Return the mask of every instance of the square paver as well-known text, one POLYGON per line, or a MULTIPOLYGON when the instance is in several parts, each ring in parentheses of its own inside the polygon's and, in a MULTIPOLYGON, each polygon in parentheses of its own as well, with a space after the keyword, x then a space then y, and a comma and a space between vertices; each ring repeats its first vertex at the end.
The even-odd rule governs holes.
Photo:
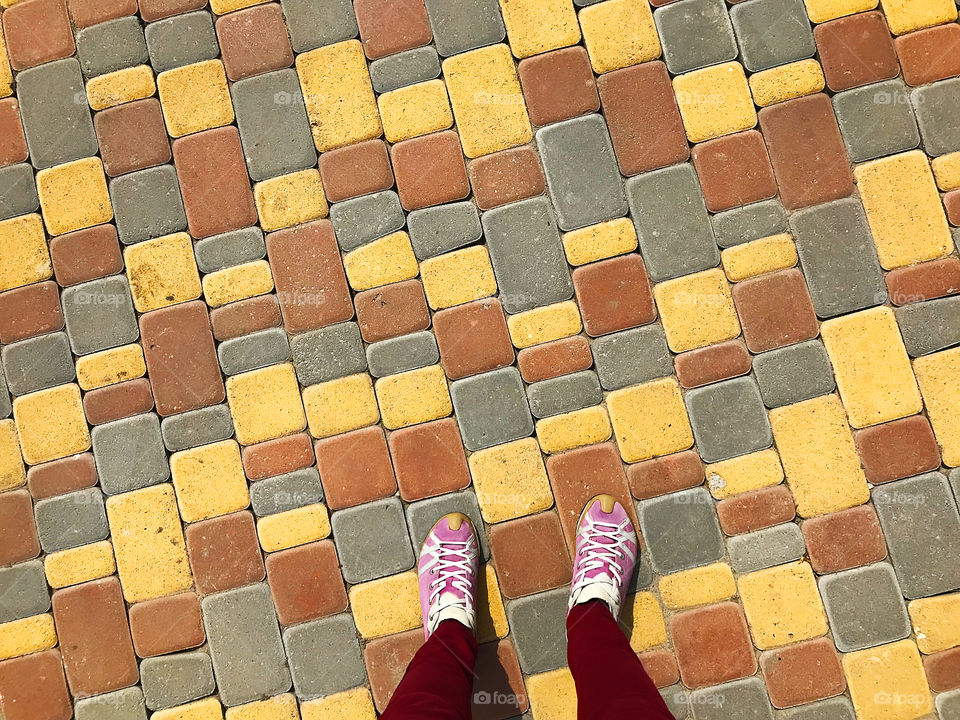
POLYGON ((911 627, 903 597, 892 566, 886 563, 880 563, 823 576, 819 581, 819 587, 837 648, 842 652, 849 652, 901 640, 909 635, 911 627))
POLYGON ((509 601, 507 605, 506 614, 521 668, 525 674, 531 674, 550 671, 566 665, 566 643, 565 623, 569 588, 561 588, 509 601))
POLYGON ((715 462, 769 447, 773 441, 771 429, 756 381, 748 377, 741 377, 689 391, 684 397, 699 452, 705 462, 715 462))
POLYGON ((740 48, 744 65, 748 70, 755 72, 811 57, 816 53, 816 46, 803 0, 758 0, 751 3, 731 8, 730 15, 740 48))
POLYGON ((76 720, 147 720, 147 713, 143 693, 139 687, 132 687, 84 699, 77 700, 74 710, 76 720))
POLYGON ((401 502, 396 497, 343 509, 332 514, 331 523, 344 578, 350 584, 360 583, 404 571, 414 566, 415 558, 401 502))
POLYGON ((180 191, 176 171, 172 165, 164 165, 115 178, 110 183, 110 194, 121 242, 127 245, 185 230, 188 226, 180 191))
POLYGON ((595 339, 590 343, 595 367, 601 386, 606 390, 615 390, 631 385, 642 383, 672 374, 673 364, 662 327, 658 324, 627 330, 595 339))
POLYGON ((830 393, 836 388, 831 364, 821 340, 811 340, 760 354, 753 357, 753 368, 764 404, 770 409, 799 402, 830 393))
POLYGON ((113 276, 65 288, 60 296, 67 332, 74 354, 83 355, 134 342, 139 338, 139 330, 128 283, 124 276, 113 276))
POLYGON ((773 720, 773 711, 763 681, 759 678, 753 677, 743 679, 717 686, 693 691, 690 696, 694 720, 773 720))
POLYGON ((681 0, 657 9, 654 17, 663 48, 664 59, 671 73, 680 74, 708 66, 736 59, 738 52, 736 42, 725 2, 721 0, 681 0))
POLYGON ((144 659, 140 666, 140 674, 146 706, 152 710, 164 709, 202 698, 213 693, 216 689, 210 657, 206 652, 189 652, 144 659))
POLYGON ((289 628, 282 634, 296 694, 300 700, 307 700, 344 691, 362 684, 366 681, 366 672, 352 615, 347 613, 312 621, 289 628))
POLYGON ((860 162, 914 149, 919 145, 920 136, 906 85, 901 80, 892 80, 838 93, 833 98, 834 107, 842 134, 851 160, 860 162))
POLYGON ((101 487, 105 493, 112 495, 142 488, 164 482, 171 476, 161 432, 159 419, 155 413, 147 413, 96 426, 91 433, 94 455, 101 487))
POLYGON ((35 560, 14 565, 0 569, 0 624, 48 612, 51 606, 50 590, 47 584, 42 560, 35 560))
POLYGON ((39 207, 39 201, 32 167, 24 162, 0 168, 0 213, 0 220, 35 212, 39 207))
POLYGON ((362 372, 367 369, 367 363, 359 328, 356 323, 347 322, 294 336, 290 344, 297 377, 301 385, 307 386, 362 372))
POLYGON ((924 149, 928 155, 938 156, 960 149, 960 127, 954 122, 956 109, 960 102, 960 77, 939 82, 913 90, 912 100, 923 142, 924 149))
POLYGON ((520 373, 514 368, 508 367, 450 383, 450 394, 464 443, 468 450, 474 451, 529 436, 533 433, 534 425, 520 373))
POLYGON ((157 73, 184 66, 217 58, 220 50, 211 14, 205 11, 198 11, 179 15, 148 24, 145 29, 146 42, 151 65, 157 73))
POLYGON ((123 17, 83 29, 76 33, 77 52, 84 75, 88 77, 97 76, 134 66, 147 64, 149 60, 144 34, 139 20, 135 17, 123 17))
POLYGON ((59 332, 40 336, 7 345, 0 352, 7 386, 12 395, 22 395, 73 381, 76 375, 67 334, 59 332))
POLYGON ((757 663, 744 612, 741 606, 734 602, 722 602, 675 614, 670 620, 670 629, 680 674, 684 685, 691 688, 698 688, 753 675, 757 669, 757 663))
POLYGON ((724 555, 723 541, 712 497, 703 487, 686 490, 639 502, 637 506, 637 514, 642 536, 654 570, 660 574, 668 574, 715 562, 724 555))
POLYGON ((939 351, 960 343, 960 297, 948 297, 896 308, 895 312, 907 352, 913 358, 939 351))
POLYGON ((34 510, 36 518, 38 536, 44 552, 50 553, 85 545, 105 539, 109 533, 103 495, 99 488, 91 488, 37 501, 34 510))

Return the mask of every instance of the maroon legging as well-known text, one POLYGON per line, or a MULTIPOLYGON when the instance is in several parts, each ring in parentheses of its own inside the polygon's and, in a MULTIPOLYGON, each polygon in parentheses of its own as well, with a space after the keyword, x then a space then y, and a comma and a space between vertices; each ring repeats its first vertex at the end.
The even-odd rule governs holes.
MULTIPOLYGON (((568 662, 576 686, 578 705, 578 720, 673 720, 655 685, 646 673, 624 634, 606 606, 597 600, 574 607, 567 618, 568 662)), ((380 720, 471 720, 471 699, 478 646, 474 634, 459 622, 447 621, 442 623, 415 655, 380 720)))

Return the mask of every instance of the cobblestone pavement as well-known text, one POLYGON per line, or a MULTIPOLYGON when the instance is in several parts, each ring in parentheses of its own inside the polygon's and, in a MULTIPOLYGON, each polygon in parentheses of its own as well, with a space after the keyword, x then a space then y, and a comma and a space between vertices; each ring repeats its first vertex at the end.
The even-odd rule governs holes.
POLYGON ((373 720, 423 641, 413 566, 419 545, 439 514, 459 509, 475 519, 484 551, 476 719, 572 720, 577 705, 562 634, 575 519, 587 497, 609 491, 635 512, 645 551, 622 624, 678 720, 959 720, 960 712, 960 381, 960 133, 960 26, 951 0, 462 0, 49 0, 0 0, 0 720, 373 720))

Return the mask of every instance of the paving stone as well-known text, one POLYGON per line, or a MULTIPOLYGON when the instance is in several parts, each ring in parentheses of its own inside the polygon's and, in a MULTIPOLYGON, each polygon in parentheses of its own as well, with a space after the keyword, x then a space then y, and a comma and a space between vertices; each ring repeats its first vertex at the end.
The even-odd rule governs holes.
POLYGON ((755 72, 812 57, 816 51, 816 45, 802 0, 762 0, 757 3, 731 8, 730 15, 737 37, 744 65, 748 70, 755 72))
POLYGON ((357 631, 351 614, 343 613, 332 617, 311 621, 284 630, 283 638, 298 699, 307 700, 340 692, 363 684, 366 679, 366 672, 357 636, 357 631), (331 652, 335 652, 336 662, 331 662, 331 652))
POLYGON ((936 705, 937 711, 941 719, 946 720, 951 720, 960 716, 960 692, 950 692, 938 695, 936 699, 936 705))
POLYGON ((388 189, 393 185, 394 179, 386 145, 382 140, 374 139, 336 149, 322 154, 319 163, 319 167, 325 193, 329 202, 336 203, 363 195, 388 189))
POLYGON ((230 89, 248 169, 252 180, 257 181, 313 167, 317 158, 296 70, 285 69, 238 81, 230 89))
POLYGON ((884 303, 888 299, 875 249, 862 206, 859 201, 851 198, 800 211, 792 215, 790 223, 798 253, 814 306, 819 317, 827 318, 884 303), (835 242, 840 235, 846 239, 842 244, 835 242))
MULTIPOLYGON (((33 506, 30 493, 25 488, 0 495, 0 519, 3 525, 3 546, 0 550, 0 564, 7 565, 33 559, 41 553, 34 517, 33 506)), ((11 434, 16 431, 9 427, 11 434)), ((19 480, 22 482, 22 473, 19 480)))
POLYGON ((778 708, 790 707, 807 703, 842 693, 847 686, 839 656, 830 638, 823 637, 799 643, 763 653, 760 658, 761 669, 773 705, 778 708))
POLYGON ((887 274, 886 280, 892 303, 897 306, 902 306, 955 294, 960 288, 960 260, 946 258, 896 269, 887 274))
POLYGON ((357 23, 350 0, 282 0, 281 5, 290 32, 293 49, 299 53, 353 38, 358 34, 357 23))
POLYGON ((906 306, 895 310, 896 318, 902 334, 907 351, 911 357, 917 357, 938 351, 960 343, 960 297, 954 296, 906 306))
POLYGON ((439 311, 433 317, 433 327, 439 349, 442 366, 448 378, 454 380, 467 376, 496 369, 513 363, 514 351, 502 307, 499 301, 491 298, 479 300, 439 311))
POLYGON ((756 672, 757 664, 743 609, 735 602, 724 602, 676 614, 670 620, 671 633, 683 684, 691 688, 697 688, 752 675, 756 672))
POLYGON ((640 526, 654 570, 660 574, 667 574, 718 561, 723 555, 723 541, 710 494, 704 488, 697 488, 639 502, 636 507, 640 526))
POLYGON ((417 258, 422 260, 442 254, 481 240, 482 232, 479 215, 475 206, 471 201, 415 210, 407 218, 408 233, 417 258))
POLYGON ((782 484, 748 492, 721 501, 717 506, 717 512, 720 524, 725 534, 732 536, 766 528, 793 520, 796 515, 796 508, 793 496, 787 486, 782 484))
POLYGON ((244 470, 249 480, 257 480, 308 467, 314 463, 314 453, 309 435, 301 433, 264 442, 243 448, 241 452, 244 470))
POLYGON ((330 218, 333 223, 338 243, 342 251, 348 252, 374 240, 387 235, 402 228, 405 222, 404 214, 398 197, 395 192, 389 190, 334 204, 330 209, 330 218))
POLYGON ((103 491, 111 496, 164 482, 171 476, 162 439, 159 420, 153 412, 97 426, 91 433, 98 474, 103 491))
POLYGON ((490 549, 485 528, 476 495, 472 490, 444 494, 409 504, 406 510, 407 523, 414 547, 419 551, 433 526, 443 515, 453 512, 459 512, 468 516, 477 534, 483 559, 487 560, 490 556, 490 549))
POLYGON ((890 483, 874 488, 871 493, 903 594, 909 600, 957 589, 960 585, 960 514, 945 477, 939 473, 928 473, 923 475, 890 483))
POLYGON ((458 54, 484 46, 503 41, 506 32, 498 4, 493 0, 468 0, 453 7, 441 0, 425 0, 426 8, 437 49, 440 55, 446 57, 458 54))
POLYGON ((814 33, 827 86, 836 92, 895 77, 900 72, 893 40, 883 14, 877 11, 851 15, 817 25, 814 33))
POLYGON ((423 2, 401 2, 388 8, 363 0, 355 1, 354 7, 363 43, 364 52, 368 58, 374 59, 430 43, 431 33, 423 2))
POLYGON ((490 543, 501 591, 505 597, 516 598, 570 584, 572 569, 570 558, 557 513, 545 512, 514 519, 494 525, 490 530, 490 543), (531 555, 521 551, 525 547, 529 547, 530 543, 538 544, 538 553, 531 555))
POLYGON ((299 383, 306 386, 339 378, 366 370, 367 364, 359 329, 355 322, 339 324, 297 335, 291 341, 291 349, 299 383))
POLYGON ((77 700, 75 707, 75 720, 148 720, 143 693, 139 687, 132 687, 93 697, 77 700))
POLYGON ((529 383, 545 380, 590 368, 594 361, 591 354, 589 341, 581 336, 573 336, 523 349, 517 354, 517 363, 523 379, 529 383))
POLYGON ((919 145, 920 137, 913 111, 910 104, 907 87, 898 79, 843 92, 834 96, 833 101, 838 121, 850 158, 855 162, 861 162, 896 153, 914 149, 919 145))
POLYGON ((157 73, 187 65, 217 58, 220 51, 211 15, 207 12, 192 12, 148 24, 145 29, 146 44, 149 51, 150 63, 157 73))
POLYGON ((19 215, 35 212, 40 206, 33 174, 33 169, 29 164, 22 163, 0 168, 0 189, 2 193, 0 203, 0 220, 9 218, 19 215))
POLYGON ((693 150, 692 158, 702 189, 706 206, 713 213, 774 197, 777 191, 776 182, 762 136, 758 131, 748 130, 698 144, 693 150), (739 158, 738 162, 731 166, 731 157, 739 158))
POLYGON ((694 720, 773 720, 773 711, 762 679, 753 677, 739 680, 718 686, 696 690, 690 693, 690 702, 693 709, 694 720))
POLYGON ((573 47, 553 51, 525 59, 519 63, 517 70, 530 120, 536 125, 543 126, 597 111, 601 105, 587 50, 581 47, 573 47))
POLYGON ((684 0, 674 2, 656 11, 654 17, 663 47, 664 58, 671 73, 677 74, 736 59, 738 52, 733 30, 725 4, 717 0, 684 0))
POLYGON ((699 452, 706 462, 714 462, 768 447, 772 444, 772 435, 757 383, 749 378, 738 378, 690 391, 686 394, 685 401, 699 452))
POLYGON ((184 592, 179 594, 157 598, 134 605, 129 611, 131 636, 138 657, 154 657, 197 647, 205 641, 200 604, 197 595, 193 592, 184 592))
MULTIPOLYGON (((172 156, 159 100, 148 98, 104 110, 95 114, 94 123, 105 171, 111 177, 169 162, 172 156)), ((83 232, 89 233, 112 226, 101 226, 83 232)))
POLYGON ((535 383, 527 389, 532 414, 538 419, 569 412, 600 404, 602 400, 602 392, 596 372, 585 371, 535 383))
POLYGON ((287 361, 290 357, 290 346, 287 335, 282 328, 272 328, 223 341, 217 349, 221 367, 225 375, 234 375, 287 361))
POLYGON ((958 39, 957 28, 947 25, 933 27, 897 38, 895 42, 897 54, 902 64, 904 80, 911 86, 918 86, 955 76, 960 73, 956 58, 949 54, 945 56, 938 52, 939 48, 952 46, 958 39))
POLYGON ((202 595, 217 593, 257 582, 264 578, 264 566, 253 516, 248 512, 240 512, 204 520, 188 525, 185 534, 188 557, 198 592, 202 595))
POLYGON ((536 151, 530 146, 506 150, 481 157, 471 161, 468 170, 470 181, 474 191, 474 200, 480 209, 487 210, 542 194, 545 189, 545 180, 536 151))
POLYGON ((732 340, 684 352, 674 357, 674 364, 677 377, 682 387, 689 389, 747 374, 751 368, 751 359, 743 342, 739 340, 732 340))
POLYGON ((351 584, 367 581, 408 570, 413 566, 415 559, 401 503, 398 499, 392 498, 337 511, 333 514, 331 523, 337 544, 344 579, 351 584))
MULTIPOLYGON (((952 119, 954 115, 953 110, 960 101, 960 78, 954 78, 913 90, 911 96, 924 146, 924 150, 931 156, 938 156, 960 149, 960 130, 952 119)), ((33 154, 31 145, 31 158, 33 154)))
POLYGON ((46 581, 42 560, 36 560, 17 564, 0 569, 0 622, 4 623, 45 613, 50 609, 50 591, 46 581))
POLYGON ((652 322, 657 317, 649 280, 642 258, 636 254, 629 254, 578 267, 572 275, 584 331, 593 337, 652 322))
POLYGON ((676 720, 685 720, 691 716, 689 705, 689 692, 679 683, 668 687, 660 689, 660 693, 672 717, 676 720))
POLYGON ((332 510, 358 505, 394 495, 398 489, 383 430, 376 426, 356 430, 317 441, 315 447, 317 462, 317 468, 321 475, 328 508, 332 510))
POLYGON ((266 249, 262 231, 258 228, 253 227, 234 231, 211 237, 196 242, 194 248, 199 270, 203 273, 209 273, 230 267, 261 259, 266 255, 266 249))
POLYGON ((835 642, 840 652, 850 652, 902 639, 910 635, 910 623, 902 596, 892 567, 885 562, 823 576, 818 582, 835 642))
POLYGON ((82 29, 76 35, 77 51, 83 73, 87 77, 97 76, 138 65, 143 65, 149 62, 147 47, 139 20, 135 17, 124 17, 82 29))
POLYGON ((142 661, 140 667, 141 680, 146 706, 152 710, 164 709, 202 698, 213 693, 216 689, 210 657, 206 652, 192 652, 149 658, 142 661))
POLYGON ((24 71, 17 75, 17 94, 23 126, 32 164, 38 168, 47 168, 96 154, 98 145, 89 107, 86 102, 76 102, 76 98, 86 96, 79 62, 71 57, 24 71))
POLYGON ((519 371, 513 368, 504 368, 450 383, 451 397, 464 443, 468 450, 474 451, 531 435, 534 427, 519 371))
POLYGON ((362 292, 356 295, 357 320, 364 341, 373 342, 429 328, 430 324, 430 317, 422 285, 418 280, 409 280, 362 292))
POLYGON ((0 418, 6 418, 10 416, 12 412, 12 403, 3 371, 2 366, 0 366, 0 418))
POLYGON ((187 220, 175 170, 171 165, 164 165, 115 178, 110 183, 111 200, 114 208, 119 235, 121 242, 128 245, 187 229, 187 220))
POLYGON ((835 385, 832 368, 822 343, 818 339, 759 354, 753 358, 753 367, 762 398, 767 407, 773 408, 796 403, 833 392, 835 385))
POLYGON ((855 440, 867 480, 872 483, 878 484, 911 476, 937 469, 940 464, 940 452, 929 421, 924 417, 918 415, 863 429, 855 433, 855 440))
POLYGON ((58 332, 20 341, 3 347, 2 351, 3 369, 7 387, 14 396, 21 395, 74 381, 75 369, 66 333, 58 332))
POLYGON ((789 523, 730 538, 727 542, 727 546, 731 564, 734 570, 739 573, 747 573, 800 559, 804 556, 806 549, 800 529, 796 524, 789 523))
POLYGON ((161 433, 164 444, 169 452, 175 452, 228 439, 234 434, 232 418, 226 405, 220 404, 165 418, 161 423, 161 433))
POLYGON ((332 541, 327 540, 269 554, 266 564, 268 581, 281 625, 291 625, 341 612, 347 608, 348 598, 340 572, 336 549, 332 541))
POLYGON ((752 352, 759 353, 817 337, 819 329, 814 309, 802 272, 795 267, 747 279, 736 284, 731 292, 739 317, 745 342, 752 352))
POLYGON ((285 661, 279 628, 269 589, 265 583, 231 590, 204 598, 202 604, 205 629, 221 702, 228 706, 238 705, 288 691, 291 686, 291 677, 285 661))
POLYGON ((566 635, 564 629, 569 591, 565 588, 532 595, 509 602, 506 611, 520 665, 524 673, 529 674, 544 672, 560 668, 566 664, 566 635))
POLYGON ((221 47, 224 66, 228 78, 233 81, 294 65, 294 55, 281 7, 275 3, 258 5, 219 18, 217 22, 217 37, 221 47))
POLYGON ((366 353, 370 373, 375 377, 381 377, 436 364, 440 358, 437 342, 432 333, 425 331, 382 341, 368 346, 366 353))
POLYGON ((400 200, 404 209, 410 211, 434 205, 462 200, 469 196, 470 190, 464 162, 464 157, 459 135, 450 129, 428 135, 414 138, 393 145, 390 152, 400 200))
POLYGON ((97 488, 90 488, 38 501, 34 507, 37 524, 37 533, 44 552, 55 552, 102 540, 109 535, 102 492, 97 488))
MULTIPOLYGON (((74 43, 65 4, 45 1, 29 6, 14 8, 6 6, 10 11, 3 23, 6 45, 5 55, 9 54, 9 63, 15 70, 20 70, 68 56, 74 52, 74 43)), ((8 74, 10 69, 4 68, 8 74)))
POLYGON ((308 505, 318 503, 323 499, 323 490, 318 472, 315 468, 304 468, 263 480, 253 484, 250 489, 251 503, 254 512, 260 517, 284 512, 308 505))
POLYGON ((717 244, 722 248, 726 248, 759 239, 787 232, 788 228, 786 214, 778 200, 768 200, 716 214, 712 218, 712 224, 717 244))
POLYGON ((440 74, 440 61, 436 50, 431 47, 420 47, 373 61, 369 66, 371 82, 375 91, 380 94, 388 92, 404 87, 438 78, 440 74))
POLYGON ((55 282, 46 281, 17 288, 0 294, 0 341, 7 344, 64 328, 64 323, 58 288, 55 282))
POLYGON ((388 442, 401 497, 409 502, 461 489, 470 484, 470 477, 458 428, 454 419, 450 418, 413 426, 391 433, 388 442))
POLYGON ((83 410, 89 424, 98 425, 149 412, 155 408, 149 381, 145 377, 127 381, 88 391, 83 398, 83 410))
POLYGON ((11 720, 24 720, 37 717, 68 718, 71 714, 70 698, 65 682, 61 657, 58 650, 54 649, 9 660, 5 662, 0 678, 0 690, 4 695, 7 708, 6 717, 11 720), (17 716, 8 708, 12 706, 16 707, 17 716))
POLYGON ((500 299, 506 311, 513 314, 541 306, 570 299, 573 295, 573 287, 562 244, 549 201, 545 198, 534 198, 489 211, 482 216, 482 223, 500 292, 500 299))

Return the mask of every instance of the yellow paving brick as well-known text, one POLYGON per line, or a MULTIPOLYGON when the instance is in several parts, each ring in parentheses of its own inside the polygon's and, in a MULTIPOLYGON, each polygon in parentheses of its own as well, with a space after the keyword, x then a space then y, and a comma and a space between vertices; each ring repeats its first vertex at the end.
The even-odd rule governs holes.
POLYGON ((42 614, 0 624, 0 661, 52 648, 57 644, 57 638, 53 616, 49 614, 42 614))
POLYGON ((892 33, 898 35, 931 26, 950 22, 957 19, 957 9, 955 3, 950 0, 880 0, 888 24, 892 33))
POLYGON ((811 517, 836 511, 864 503, 869 499, 869 491, 843 407, 837 395, 828 395, 769 411, 770 421, 787 481, 796 502, 798 514, 802 517, 811 517))
POLYGON ((757 116, 743 67, 737 62, 728 62, 677 76, 673 81, 674 90, 688 138, 691 142, 698 142, 754 127, 757 121, 757 116))
POLYGON ((222 706, 216 698, 210 697, 198 701, 154 712, 151 716, 151 720, 223 720, 222 706))
POLYGON ((881 265, 888 270, 948 255, 955 248, 930 166, 925 154, 919 149, 858 165, 854 172, 881 265))
POLYGON ((182 232, 138 243, 125 249, 124 257, 134 305, 139 312, 146 312, 200 297, 202 288, 194 253, 192 239, 187 233, 182 232))
POLYGON ((92 445, 82 406, 79 386, 72 384, 67 384, 16 397, 13 402, 13 414, 17 429, 22 455, 27 464, 33 465, 85 451, 92 445))
POLYGON ((683 608, 717 602, 733 597, 738 592, 730 566, 724 563, 717 563, 676 573, 662 577, 659 582, 660 595, 665 605, 670 608, 683 608))
POLYGON ((594 406, 538 420, 536 424, 537 439, 543 452, 549 454, 560 452, 591 444, 608 440, 612 433, 609 416, 603 406, 594 406))
POLYGON ((419 267, 427 300, 431 308, 437 310, 450 307, 493 295, 497 292, 497 285, 487 249, 483 246, 473 246, 424 260, 419 267))
POLYGON ((582 9, 579 16, 585 43, 594 71, 599 74, 655 59, 661 55, 661 47, 649 4, 646 0, 609 0, 582 9))
POLYGON ((960 348, 954 348, 919 358, 914 361, 914 369, 922 393, 928 416, 941 449, 944 464, 950 467, 960 466, 960 348))
POLYGON ((235 120, 223 63, 219 60, 207 60, 166 71, 159 74, 156 79, 159 95, 168 132, 172 137, 179 137, 200 131, 230 124, 235 120))
POLYGON ((764 107, 791 99, 819 92, 825 88, 825 80, 822 68, 816 60, 810 59, 796 62, 752 74, 749 78, 749 84, 756 105, 764 107))
POLYGON ((286 363, 239 374, 228 378, 226 384, 227 399, 235 427, 237 440, 244 446, 276 438, 302 430, 307 425, 293 364, 286 363))
POLYGON ((667 639, 666 629, 661 608, 655 596, 649 592, 638 592, 627 599, 624 615, 632 625, 630 644, 634 651, 639 652, 665 643, 667 639))
POLYGON ((408 234, 404 231, 398 231, 360 247, 344 255, 343 260, 347 278, 355 292, 416 277, 419 269, 408 234))
MULTIPOLYGON (((241 9, 266 2, 268 0, 210 0, 210 6, 214 13, 221 15, 241 9)), ((230 720, 229 711, 228 712, 228 720, 230 720)))
POLYGON ((777 450, 767 449, 705 466, 707 485, 712 495, 719 500, 745 492, 782 483, 784 476, 777 450))
POLYGON ((629 218, 620 218, 568 232, 563 235, 563 244, 568 262, 572 265, 577 266, 620 255, 634 250, 638 244, 635 227, 629 218))
POLYGON ((500 0, 500 6, 507 32, 507 38, 514 55, 518 58, 522 58, 578 43, 581 36, 576 14, 572 0, 500 0))
POLYGON ((202 282, 204 298, 210 306, 216 307, 258 295, 269 293, 275 287, 269 263, 263 259, 231 267, 205 275, 202 282))
POLYGON ((828 622, 812 569, 808 563, 800 561, 753 572, 740 577, 738 585, 745 612, 755 645, 761 649, 768 649, 824 635, 828 632, 828 622))
POLYGON ((36 176, 38 194, 44 221, 48 232, 53 236, 107 222, 113 218, 113 211, 109 196, 103 167, 99 158, 86 158, 42 170, 36 176))
POLYGON ((623 460, 627 462, 635 462, 688 449, 693 445, 693 436, 686 410, 677 381, 671 377, 615 391, 608 395, 607 404, 613 429, 623 460))
POLYGON ((241 462, 240 447, 235 440, 229 439, 199 447, 174 453, 170 458, 170 467, 181 516, 185 522, 193 522, 245 509, 251 503, 241 462))
POLYGON ((858 720, 910 720, 924 716, 933 711, 933 703, 916 644, 909 639, 843 655, 841 660, 851 697, 858 720))
POLYGON ((819 23, 855 13, 873 9, 878 6, 878 0, 805 0, 808 15, 813 22, 819 23))
POLYGON ((838 389, 852 425, 859 428, 916 414, 922 410, 922 400, 893 311, 889 307, 881 306, 826 321, 821 326, 822 337, 834 369, 838 389))
POLYGON ((26 481, 26 473, 20 449, 15 422, 11 419, 0 420, 0 491, 10 490, 24 485, 26 481))
POLYGON ((254 187, 254 195, 261 226, 266 231, 272 231, 326 217, 328 213, 328 207, 318 169, 308 169, 259 182, 254 187))
POLYGON ((148 64, 116 71, 90 79, 85 86, 89 104, 93 110, 101 110, 137 100, 151 97, 156 93, 157 89, 152 68, 148 64))
POLYGON ((499 44, 456 55, 446 59, 443 64, 443 71, 464 154, 470 159, 529 142, 532 138, 532 130, 513 59, 507 46, 499 44))
POLYGON ((960 189, 960 151, 934 158, 931 163, 932 168, 938 188, 945 192, 953 190, 960 189))
POLYGON ((908 609, 919 649, 925 654, 934 653, 960 645, 960 593, 952 593, 939 596, 919 599, 909 602, 908 609))
POLYGON ((797 264, 798 256, 794 242, 789 234, 782 234, 760 239, 725 249, 720 254, 725 273, 730 281, 735 282, 773 271, 790 268, 797 264))
POLYGON ((500 522, 550 508, 553 504, 553 496, 537 441, 532 438, 525 438, 520 440, 481 450, 472 454, 469 463, 474 486, 483 519, 490 523, 500 522))
POLYGON ((380 418, 380 413, 369 374, 361 373, 310 386, 303 390, 303 401, 311 435, 318 438, 322 438, 375 424, 380 418))
POLYGON ((138 344, 129 344, 79 357, 76 362, 77 382, 83 390, 94 389, 141 377, 147 372, 142 347, 138 344))
POLYGON ((508 316, 507 323, 513 344, 520 349, 578 334, 582 328, 582 322, 577 304, 573 300, 540 307, 508 316))
POLYGON ((0 255, 4 260, 0 265, 0 292, 50 278, 53 272, 41 218, 37 213, 0 221, 0 255))
POLYGON ((477 607, 478 607, 476 634, 479 642, 483 643, 508 636, 509 630, 503 602, 495 569, 491 563, 487 563, 479 575, 477 607))
POLYGON ((300 707, 302 720, 376 720, 376 713, 369 690, 363 686, 305 702, 300 707))
POLYGON ((297 55, 296 65, 316 147, 322 152, 381 136, 382 126, 361 43, 357 40, 348 40, 297 55))
POLYGON ((723 271, 719 269, 712 269, 660 283, 654 289, 656 303, 661 316, 667 342, 671 350, 678 353, 734 338, 740 334, 740 326, 729 285, 723 271))
POLYGON ((109 497, 105 503, 121 586, 126 600, 131 603, 171 594, 189 588, 192 584, 180 518, 177 512, 175 493, 172 484, 162 484, 109 497))
POLYGON ((445 417, 451 414, 452 406, 445 375, 439 364, 378 379, 375 385, 376 395, 385 428, 392 430, 445 417))
POLYGON ((116 565, 112 545, 108 540, 52 553, 44 558, 44 568, 48 584, 55 589, 106 577, 116 572, 116 565))
POLYGON ((268 699, 226 709, 226 720, 301 720, 298 709, 296 698, 292 693, 286 693, 268 699))
POLYGON ((449 128, 453 125, 453 117, 444 82, 438 79, 412 85, 382 94, 377 100, 386 140, 393 143, 449 128))
MULTIPOLYGON (((12 70, 9 63, 3 33, 0 33, 0 98, 4 98, 13 94, 12 84, 13 80, 12 70)), ((10 0, 2 0, 2 4, 7 7, 11 4, 10 0)))
POLYGON ((536 720, 577 720, 577 700, 575 684, 571 672, 565 667, 560 669, 543 673, 527 676, 526 681, 526 686, 532 717, 536 720))
POLYGON ((350 603, 357 629, 362 638, 368 639, 396 633, 422 626, 417 572, 412 571, 355 585, 350 588, 349 595, 350 603))
POLYGON ((257 521, 257 531, 261 546, 267 552, 274 552, 320 540, 329 536, 331 530, 328 511, 325 505, 318 503, 263 517, 257 521))

